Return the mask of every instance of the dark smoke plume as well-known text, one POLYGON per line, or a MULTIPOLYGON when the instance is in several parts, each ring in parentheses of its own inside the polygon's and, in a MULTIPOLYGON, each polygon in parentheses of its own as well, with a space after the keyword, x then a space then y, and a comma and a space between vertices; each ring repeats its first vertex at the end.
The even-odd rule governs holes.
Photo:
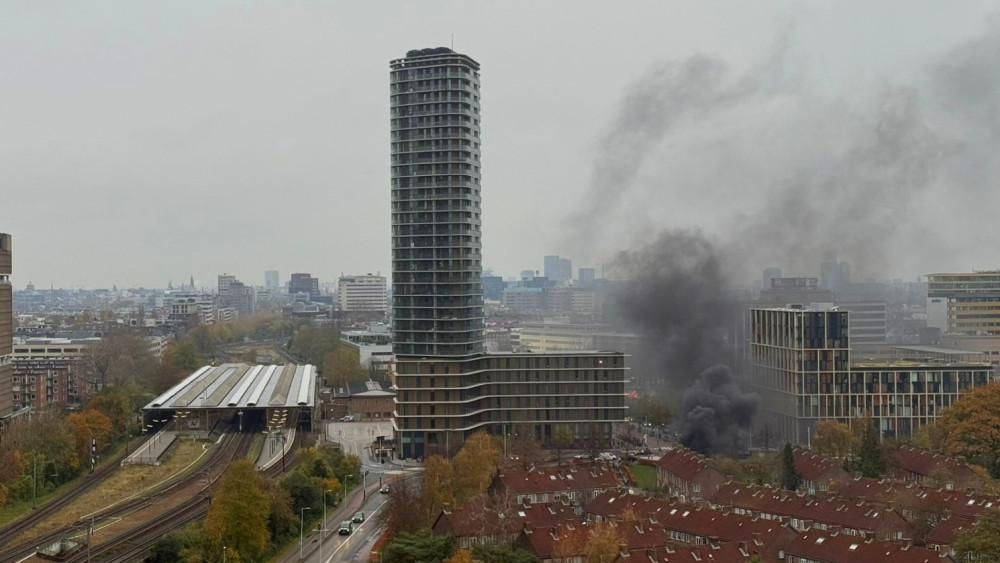
POLYGON ((681 440, 684 445, 703 454, 730 453, 741 451, 745 445, 741 437, 741 430, 748 428, 752 423, 757 410, 759 399, 755 394, 747 394, 740 388, 732 371, 725 365, 716 365, 703 371, 691 387, 685 392, 683 400, 684 415, 681 432, 681 440))
POLYGON ((639 363, 632 368, 670 384, 664 391, 683 392, 682 443, 699 452, 710 454, 736 451, 741 441, 741 431, 749 427, 757 408, 757 396, 743 393, 731 370, 720 362, 732 361, 725 330, 735 308, 728 292, 728 282, 712 242, 699 233, 691 231, 668 231, 660 234, 654 242, 637 251, 621 253, 614 262, 615 272, 627 280, 618 297, 619 312, 629 327, 637 328, 647 337, 645 349, 633 359, 639 363))

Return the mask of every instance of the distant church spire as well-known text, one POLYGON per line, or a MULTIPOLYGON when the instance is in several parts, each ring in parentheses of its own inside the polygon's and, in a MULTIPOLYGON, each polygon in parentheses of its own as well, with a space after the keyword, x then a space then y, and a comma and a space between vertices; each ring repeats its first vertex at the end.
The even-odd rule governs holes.
POLYGON ((168 282, 168 290, 173 290, 172 281, 173 280, 169 281, 168 282))
POLYGON ((190 286, 189 286, 192 291, 194 290, 195 286, 194 282, 193 275, 191 275, 190 280, 190 286))

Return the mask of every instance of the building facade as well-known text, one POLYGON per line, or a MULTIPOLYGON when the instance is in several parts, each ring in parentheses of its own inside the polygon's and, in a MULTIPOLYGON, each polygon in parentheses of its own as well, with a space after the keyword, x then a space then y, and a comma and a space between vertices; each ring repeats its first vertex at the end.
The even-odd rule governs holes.
POLYGON ((272 295, 276 295, 280 285, 279 279, 279 272, 276 270, 267 270, 264 274, 264 286, 272 295))
POLYGON ((359 312, 384 313, 388 308, 388 299, 386 279, 384 276, 367 274, 368 275, 343 276, 339 278, 337 296, 339 309, 343 311, 359 312))
POLYGON ((13 351, 13 316, 12 287, 10 279, 12 272, 12 251, 11 246, 12 238, 10 234, 0 233, 0 422, 13 414, 13 384, 12 373, 13 351))
POLYGON ((568 283, 572 278, 572 263, 570 259, 561 257, 557 255, 544 256, 543 263, 543 269, 545 277, 558 283, 568 283))
POLYGON ((406 58, 391 61, 390 90, 393 315, 396 357, 410 356, 465 357, 485 351, 482 285, 481 246, 480 93, 479 64, 471 58, 444 48, 408 51, 406 58))
POLYGON ((320 296, 319 285, 319 279, 313 277, 308 273, 293 273, 290 278, 288 289, 289 295, 306 294, 312 299, 320 296))
POLYGON ((748 383, 761 397, 763 419, 768 426, 768 432, 776 434, 780 439, 803 444, 808 443, 818 421, 836 417, 843 398, 833 392, 849 381, 850 371, 849 323, 848 313, 837 308, 802 307, 750 309, 750 340, 748 354, 748 383))
POLYGON ((928 274, 927 304, 928 326, 940 328, 944 334, 953 334, 975 336, 1000 336, 1000 270, 968 273, 940 273, 928 274))
POLYGON ((762 419, 770 432, 782 440, 808 445, 819 422, 831 419, 850 424, 869 416, 883 437, 908 438, 921 427, 931 423, 963 393, 993 381, 993 367, 986 361, 968 361, 964 352, 920 347, 896 347, 897 358, 881 359, 853 357, 850 342, 850 313, 838 307, 805 306, 798 308, 752 309, 748 373, 750 386, 762 396, 762 419))
POLYGON ((392 307, 395 396, 393 423, 399 457, 418 458, 435 453, 449 456, 459 449, 467 436, 482 429, 500 436, 515 423, 546 444, 554 426, 565 424, 580 438, 588 437, 602 446, 611 442, 613 423, 624 420, 624 355, 616 352, 574 352, 545 354, 486 354, 481 255, 481 179, 480 66, 474 59, 446 48, 410 50, 405 57, 390 62, 391 196, 392 212, 392 307))
POLYGON ((397 387, 395 424, 399 454, 404 458, 424 457, 433 453, 452 455, 461 446, 465 436, 480 430, 503 436, 514 425, 529 430, 542 445, 550 445, 553 428, 564 426, 572 430, 576 441, 591 441, 600 448, 611 442, 613 424, 625 419, 625 361, 622 352, 573 352, 486 354, 459 361, 432 358, 410 361, 397 361, 395 378, 397 387))

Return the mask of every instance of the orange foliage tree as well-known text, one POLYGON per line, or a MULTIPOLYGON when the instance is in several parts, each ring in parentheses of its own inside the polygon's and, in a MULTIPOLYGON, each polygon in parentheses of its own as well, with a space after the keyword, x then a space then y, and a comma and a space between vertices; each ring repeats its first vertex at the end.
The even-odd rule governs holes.
POLYGON ((90 457, 90 448, 92 439, 97 439, 97 453, 103 452, 106 448, 108 435, 112 427, 110 419, 100 411, 89 409, 84 411, 71 414, 67 417, 66 422, 74 438, 76 458, 86 467, 90 457))
POLYGON ((961 396, 959 400, 943 412, 936 423, 941 432, 946 453, 966 457, 969 461, 984 466, 994 478, 1000 477, 1000 383, 992 383, 973 390, 961 396))

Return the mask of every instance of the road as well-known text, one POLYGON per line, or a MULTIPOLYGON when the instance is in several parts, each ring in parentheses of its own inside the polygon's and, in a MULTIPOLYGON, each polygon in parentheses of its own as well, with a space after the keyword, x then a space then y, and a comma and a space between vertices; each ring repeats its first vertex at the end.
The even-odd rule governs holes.
MULTIPOLYGON (((326 520, 327 533, 321 547, 318 526, 306 533, 302 547, 303 557, 301 561, 319 563, 367 561, 372 545, 381 533, 377 520, 388 496, 379 494, 380 483, 390 484, 420 469, 413 467, 407 467, 390 461, 384 464, 370 458, 367 447, 378 435, 387 436, 392 434, 389 422, 357 422, 345 423, 327 422, 326 435, 328 440, 340 443, 345 452, 361 457, 365 488, 356 488, 339 508, 329 511, 326 520), (351 518, 359 509, 365 513, 365 522, 355 525, 353 533, 348 536, 341 536, 336 533, 341 522, 351 518)), ((299 561, 299 545, 295 544, 294 549, 290 549, 278 560, 287 563, 299 561)))

